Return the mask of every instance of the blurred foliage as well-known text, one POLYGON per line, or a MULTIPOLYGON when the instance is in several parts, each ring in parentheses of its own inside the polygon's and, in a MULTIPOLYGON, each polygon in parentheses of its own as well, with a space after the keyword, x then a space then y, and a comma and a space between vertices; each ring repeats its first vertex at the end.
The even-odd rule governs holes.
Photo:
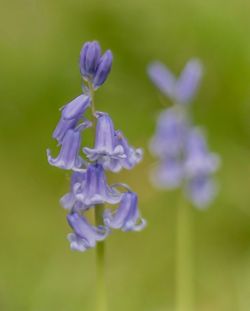
POLYGON ((124 131, 133 145, 145 147, 145 161, 132 171, 124 171, 118 175, 110 174, 110 180, 127 182, 139 193, 141 209, 149 224, 145 232, 128 234, 116 232, 107 241, 107 277, 111 310, 150 311, 173 310, 175 287, 174 283, 175 259, 175 219, 179 192, 156 192, 148 181, 148 170, 155 160, 147 153, 148 140, 155 128, 155 118, 162 107, 157 93, 146 76, 146 65, 156 58, 167 64, 177 74, 190 57, 199 57, 204 64, 206 71, 200 91, 194 103, 194 119, 206 128, 212 149, 220 153, 223 160, 223 166, 218 177, 221 190, 216 202, 205 212, 193 210, 194 222, 196 309, 200 311, 248 311, 250 303, 250 132, 250 61, 249 18, 250 2, 243 0, 157 0, 153 1, 139 0, 108 0, 104 1, 76 0, 33 0, 14 1, 1 0, 0 21, 0 64, 1 72, 0 95, 0 127, 1 203, 0 311, 45 311, 94 310, 95 289, 95 273, 94 250, 81 254, 71 252, 65 235, 70 231, 65 220, 65 212, 59 207, 58 198, 68 190, 68 174, 49 166, 45 154, 46 147, 56 146, 50 135, 59 117, 58 109, 81 92, 78 59, 81 46, 86 40, 98 39, 104 49, 111 48, 114 54, 113 70, 106 84, 97 94, 97 106, 99 110, 108 111, 114 119, 116 127, 124 131))

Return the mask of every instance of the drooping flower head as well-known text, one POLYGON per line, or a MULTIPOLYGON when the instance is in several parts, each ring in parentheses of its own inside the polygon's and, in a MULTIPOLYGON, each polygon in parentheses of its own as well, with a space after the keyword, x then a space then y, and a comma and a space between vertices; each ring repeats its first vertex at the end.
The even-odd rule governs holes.
POLYGON ((186 65, 178 79, 171 73, 169 69, 159 62, 155 62, 149 65, 148 70, 149 77, 165 96, 169 97, 174 103, 173 107, 168 108, 161 112, 157 122, 157 130, 150 142, 150 152, 161 160, 153 169, 151 175, 151 179, 156 186, 160 188, 173 189, 183 186, 187 196, 197 208, 202 208, 208 205, 213 199, 216 193, 216 185, 213 180, 212 176, 219 167, 219 157, 215 154, 209 152, 204 134, 199 128, 193 126, 187 104, 190 104, 198 88, 202 74, 202 66, 199 60, 191 59, 186 65))
POLYGON ((120 229, 124 231, 138 231, 144 229, 146 222, 141 218, 137 204, 137 195, 124 184, 125 192, 121 192, 115 185, 111 186, 107 183, 105 171, 119 172, 122 168, 131 169, 142 160, 142 150, 133 148, 120 130, 115 130, 113 122, 109 114, 95 111, 93 93, 106 81, 112 66, 112 54, 109 49, 102 54, 100 46, 97 41, 85 43, 80 54, 80 72, 83 79, 83 93, 61 109, 61 117, 53 133, 53 138, 57 140, 60 151, 58 156, 53 158, 47 149, 48 162, 52 165, 62 169, 72 171, 70 189, 71 190, 60 199, 61 206, 68 211, 67 221, 74 232, 67 236, 72 249, 82 252, 95 246, 97 242, 102 241, 108 236, 112 229, 120 229), (91 224, 87 217, 87 211, 106 204, 119 207, 104 210, 101 223, 91 224), (82 141, 83 132, 94 125, 95 139, 94 147, 82 146, 82 141), (92 112, 92 122, 86 118, 85 113, 90 107, 92 112))

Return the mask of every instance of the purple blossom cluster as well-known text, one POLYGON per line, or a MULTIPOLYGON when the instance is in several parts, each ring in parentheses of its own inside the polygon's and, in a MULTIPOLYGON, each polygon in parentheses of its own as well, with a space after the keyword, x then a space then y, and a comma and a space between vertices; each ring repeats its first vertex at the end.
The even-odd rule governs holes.
POLYGON ((160 113, 158 119, 156 132, 150 142, 150 149, 153 155, 157 156, 160 160, 157 166, 153 169, 151 177, 154 184, 159 188, 174 189, 183 186, 187 197, 197 208, 204 208, 212 201, 217 191, 216 184, 212 177, 218 168, 220 162, 219 155, 209 152, 205 136, 202 130, 198 127, 193 125, 189 113, 189 106, 198 88, 202 74, 202 65, 198 60, 192 59, 186 65, 179 78, 177 78, 162 64, 158 62, 151 63, 147 70, 150 78, 163 94, 171 99, 174 104, 160 113))
POLYGON ((68 236, 72 250, 82 251, 95 247, 97 242, 105 239, 110 233, 112 229, 120 229, 124 231, 139 231, 145 227, 146 221, 142 219, 139 212, 137 195, 125 184, 108 185, 105 171, 118 172, 122 169, 131 169, 142 160, 142 150, 133 148, 120 130, 115 130, 112 119, 107 113, 95 111, 94 102, 94 92, 106 81, 112 66, 112 52, 108 50, 102 54, 99 42, 93 41, 84 44, 80 54, 80 72, 83 79, 83 93, 61 108, 61 117, 53 133, 53 138, 57 140, 60 150, 58 157, 52 157, 50 150, 46 150, 49 164, 72 172, 71 179, 70 191, 61 198, 60 202, 63 208, 68 211, 67 220, 73 231, 68 236), (119 206, 115 209, 104 209, 101 224, 92 225, 86 217, 87 211, 97 206, 106 204, 119 206), (95 128, 95 141, 93 147, 82 146, 82 139, 84 131, 91 127, 95 128), (92 112, 92 122, 87 119, 85 115, 89 108, 92 112), (121 188, 126 190, 121 192, 121 188))

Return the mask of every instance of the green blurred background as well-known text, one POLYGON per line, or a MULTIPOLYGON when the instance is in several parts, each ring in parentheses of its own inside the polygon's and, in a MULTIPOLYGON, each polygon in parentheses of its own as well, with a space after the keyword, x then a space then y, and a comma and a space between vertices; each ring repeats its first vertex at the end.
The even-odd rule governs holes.
POLYGON ((250 68, 250 3, 246 0, 153 0, 108 0, 104 1, 76 0, 21 0, 0 0, 0 68, 1 72, 0 95, 0 124, 1 206, 0 311, 66 311, 95 310, 95 251, 91 250, 83 254, 70 251, 66 236, 70 230, 65 220, 65 212, 59 207, 58 198, 68 190, 68 174, 47 164, 45 152, 47 147, 55 146, 51 134, 59 118, 58 108, 71 100, 81 92, 78 58, 83 41, 98 39, 104 49, 111 48, 114 55, 113 70, 105 86, 98 91, 96 104, 99 110, 108 111, 112 116, 116 126, 124 131, 133 145, 145 147, 145 159, 136 169, 118 174, 110 174, 109 180, 127 182, 139 194, 142 213, 148 221, 147 231, 128 234, 116 232, 107 239, 107 278, 110 306, 109 310, 152 311, 174 310, 175 280, 175 252, 176 210, 179 192, 156 192, 148 181, 148 170, 155 160, 147 153, 148 140, 154 130, 157 113, 162 109, 157 92, 150 83, 145 73, 146 64, 156 58, 166 63, 177 74, 190 57, 199 57, 205 65, 205 75, 194 104, 194 113, 196 122, 206 127, 211 148, 222 155, 223 166, 218 175, 221 191, 215 202, 206 212, 192 210, 195 252, 194 257, 195 272, 194 281, 196 292, 196 311, 250 311, 250 68))

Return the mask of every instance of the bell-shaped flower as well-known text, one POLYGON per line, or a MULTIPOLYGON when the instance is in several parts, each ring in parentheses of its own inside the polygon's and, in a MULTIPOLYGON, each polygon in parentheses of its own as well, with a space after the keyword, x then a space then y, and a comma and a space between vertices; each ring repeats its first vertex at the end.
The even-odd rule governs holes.
POLYGON ((148 74, 151 80, 159 89, 162 93, 171 98, 173 98, 175 94, 175 91, 176 79, 172 73, 170 72, 166 66, 159 62, 154 62, 148 66, 148 74))
POLYGON ((191 59, 186 65, 176 83, 175 92, 175 97, 178 103, 185 104, 190 102, 193 98, 199 86, 202 75, 202 66, 199 60, 195 59, 191 59))
POLYGON ((201 130, 197 128, 192 128, 189 132, 187 138, 186 147, 186 151, 185 172, 188 178, 192 178, 196 176, 203 175, 208 175, 213 173, 219 168, 220 160, 217 154, 211 153, 208 150, 206 140, 201 130))
POLYGON ((210 176, 204 175, 198 175, 200 176, 196 176, 187 182, 186 189, 187 195, 195 206, 198 208, 204 208, 208 206, 213 200, 217 193, 217 186, 216 184, 210 176))
POLYGON ((110 50, 107 50, 102 56, 99 61, 98 66, 96 72, 94 76, 93 83, 94 89, 96 89, 100 87, 106 80, 110 72, 112 65, 113 58, 112 53, 110 50))
POLYGON ((115 131, 114 128, 113 123, 111 119, 108 114, 99 112, 97 114, 97 123, 96 130, 95 145, 93 149, 86 147, 82 149, 90 161, 98 161, 98 163, 102 164, 106 170, 110 170, 115 172, 120 170, 121 166, 119 160, 125 158, 126 156, 123 149, 122 145, 116 145, 115 131))
POLYGON ((75 130, 69 129, 71 130, 68 130, 64 137, 59 155, 55 158, 52 157, 49 148, 47 151, 48 162, 52 165, 58 167, 62 169, 71 170, 77 170, 81 169, 81 168, 84 163, 83 159, 79 156, 80 147, 81 143, 81 135, 80 130, 75 130))
MULTIPOLYGON (((122 168, 131 169, 142 160, 143 152, 144 151, 140 148, 136 148, 136 149, 129 145, 127 140, 121 131, 120 132, 119 130, 115 132, 115 142, 116 146, 122 146, 125 156, 126 157, 121 157, 120 161, 119 159, 120 169, 122 168)), ((119 167, 119 165, 116 166, 119 167)))
POLYGON ((93 206, 93 205, 109 203, 110 204, 116 204, 120 202, 122 194, 113 188, 112 188, 107 184, 106 179, 105 173, 102 165, 98 164, 93 164, 88 166, 86 173, 86 176, 81 185, 77 190, 75 194, 76 200, 81 202, 87 207, 93 206))
POLYGON ((96 40, 92 42, 87 42, 84 44, 80 53, 80 71, 82 75, 85 80, 92 80, 96 72, 97 68, 101 55, 101 49, 99 44, 96 40))
POLYGON ((90 122, 84 119, 84 114, 86 110, 90 105, 90 100, 89 96, 85 95, 80 95, 68 104, 64 106, 61 110, 62 110, 62 115, 60 120, 56 128, 53 133, 53 138, 57 139, 58 143, 60 143, 61 144, 66 133, 69 129, 73 129, 77 126, 78 122, 82 119, 84 120, 83 123, 85 127, 89 127, 90 126, 90 122))
POLYGON ((96 243, 96 242, 104 240, 108 235, 109 231, 106 227, 102 226, 95 227, 88 223, 88 221, 82 216, 77 213, 72 213, 67 216, 68 223, 74 231, 75 232, 68 235, 68 239, 70 242, 71 249, 74 250, 78 251, 83 252, 88 249, 91 248, 95 247, 96 243))
POLYGON ((162 188, 173 189, 179 187, 182 182, 184 177, 184 172, 182 160, 174 158, 168 157, 167 158, 161 161, 151 172, 151 180, 154 185, 158 188, 162 188))
POLYGON ((159 62, 154 62, 148 66, 148 72, 149 76, 152 81, 160 90, 163 94, 167 96, 174 101, 181 104, 186 104, 190 102, 193 98, 199 86, 200 81, 202 74, 202 66, 199 60, 195 59, 191 59, 186 65, 181 74, 178 80, 166 66, 159 62))
POLYGON ((168 157, 179 157, 181 152, 183 151, 183 147, 185 143, 188 125, 185 116, 179 111, 175 108, 168 108, 161 113, 158 118, 156 134, 152 139, 149 146, 152 154, 156 155, 161 159, 168 157))
POLYGON ((60 203, 64 209, 66 209, 72 211, 72 210, 76 211, 83 210, 87 209, 85 205, 81 202, 76 200, 76 194, 77 192, 80 188, 82 184, 86 179, 86 171, 82 171, 84 172, 73 172, 71 179, 70 192, 66 194, 60 199, 60 203))
POLYGON ((115 229, 120 229, 123 231, 139 231, 143 229, 146 224, 146 220, 142 219, 139 213, 138 206, 138 199, 136 194, 132 192, 127 192, 123 194, 119 207, 113 212, 110 210, 106 210, 104 214, 104 222, 107 227, 115 229))

